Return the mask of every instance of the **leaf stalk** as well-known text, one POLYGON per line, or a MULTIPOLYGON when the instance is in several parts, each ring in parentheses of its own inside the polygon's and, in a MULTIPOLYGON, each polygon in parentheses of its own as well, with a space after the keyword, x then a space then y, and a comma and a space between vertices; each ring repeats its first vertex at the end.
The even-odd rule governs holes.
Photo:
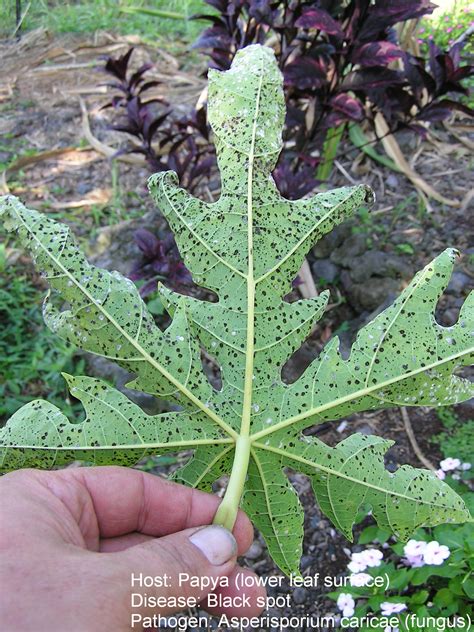
POLYGON ((237 515, 243 491, 248 469, 250 454, 251 441, 249 436, 239 436, 236 442, 236 446, 234 460, 231 474, 225 494, 212 523, 221 525, 232 531, 237 515))

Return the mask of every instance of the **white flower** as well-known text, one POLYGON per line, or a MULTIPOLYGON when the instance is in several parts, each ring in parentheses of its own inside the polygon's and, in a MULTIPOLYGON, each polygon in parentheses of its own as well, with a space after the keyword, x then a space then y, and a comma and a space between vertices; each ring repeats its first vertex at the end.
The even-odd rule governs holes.
POLYGON ((401 612, 407 608, 406 604, 401 603, 383 602, 380 604, 382 615, 389 616, 393 614, 397 614, 401 612))
POLYGON ((364 551, 353 553, 351 557, 351 561, 348 565, 348 569, 353 573, 358 573, 364 571, 369 567, 375 567, 380 566, 383 559, 383 553, 376 549, 368 549, 364 551))
POLYGON ((424 541, 418 541, 414 539, 410 539, 404 547, 404 552, 407 557, 411 557, 418 556, 422 555, 426 547, 427 543, 424 541))
POLYGON ((368 565, 364 557, 363 552, 359 553, 353 553, 351 557, 351 561, 348 565, 348 569, 353 573, 357 573, 363 571, 365 571, 368 565))
POLYGON ((405 561, 409 566, 414 567, 420 567, 424 565, 423 554, 424 550, 426 549, 427 543, 423 541, 418 541, 411 538, 404 547, 405 561))
POLYGON ((461 464, 461 470, 465 471, 470 470, 472 466, 471 463, 467 462, 461 464))
POLYGON ((445 473, 442 469, 438 469, 435 473, 437 477, 441 480, 443 480, 446 478, 446 474, 445 473))
POLYGON ((369 574, 360 572, 362 573, 357 573, 350 576, 350 584, 353 586, 360 587, 365 586, 370 582, 372 578, 369 574))
POLYGON ((347 565, 348 570, 352 573, 356 574, 362 571, 366 570, 367 566, 361 562, 353 561, 347 565))
POLYGON ((376 549, 368 549, 362 552, 363 559, 366 563, 368 567, 376 567, 380 566, 383 559, 383 553, 376 549))
POLYGON ((440 545, 437 541, 430 541, 427 545, 423 553, 423 559, 426 564, 435 565, 441 565, 450 555, 450 551, 448 547, 444 545, 440 545))
POLYGON ((355 609, 355 602, 351 595, 347 593, 341 593, 337 600, 337 605, 340 611, 341 610, 344 617, 349 617, 353 616, 355 609))
POLYGON ((454 470, 459 467, 461 463, 460 459, 456 458, 452 458, 448 457, 440 462, 440 466, 443 471, 446 472, 454 470))
POLYGON ((388 626, 384 629, 384 632, 399 632, 399 628, 398 627, 394 627, 388 626))

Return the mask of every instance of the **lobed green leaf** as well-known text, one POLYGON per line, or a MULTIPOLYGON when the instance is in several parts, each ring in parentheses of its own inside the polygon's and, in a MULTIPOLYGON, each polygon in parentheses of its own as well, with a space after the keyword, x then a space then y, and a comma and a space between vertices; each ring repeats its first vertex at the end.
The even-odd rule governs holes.
POLYGON ((87 418, 74 424, 47 402, 33 402, 20 409, 0 432, 0 455, 4 470, 30 465, 48 467, 79 458, 88 462, 132 464, 147 454, 193 449, 194 456, 174 477, 182 483, 209 490, 217 479, 231 474, 228 488, 216 517, 227 525, 240 502, 261 531, 277 564, 287 573, 298 571, 303 531, 303 512, 297 494, 287 478, 287 468, 309 475, 320 508, 348 538, 360 507, 369 505, 380 527, 405 538, 420 526, 469 520, 469 513, 459 496, 430 472, 403 466, 391 474, 384 468, 384 455, 391 441, 355 434, 332 448, 302 432, 309 427, 326 420, 336 420, 359 411, 404 405, 448 406, 474 396, 474 385, 456 372, 473 361, 474 299, 469 295, 454 326, 446 328, 435 322, 436 303, 449 281, 457 252, 449 248, 418 274, 397 300, 360 331, 348 357, 342 357, 336 336, 293 384, 282 381, 282 366, 301 345, 325 310, 328 292, 310 300, 285 301, 305 256, 315 241, 374 197, 367 186, 346 187, 297 201, 283 199, 270 176, 281 149, 281 131, 285 112, 281 76, 270 48, 252 46, 238 52, 229 72, 209 74, 209 118, 215 139, 222 184, 220 200, 211 204, 193 197, 179 187, 175 173, 159 173, 150 178, 150 190, 174 232, 181 253, 196 282, 218 294, 216 302, 203 301, 161 288, 162 300, 173 321, 164 332, 158 328, 132 283, 117 273, 98 269, 86 261, 67 227, 25 207, 11 196, 0 202, 7 229, 15 231, 52 286, 44 306, 45 323, 61 337, 86 350, 109 358, 133 373, 132 388, 172 401, 181 410, 149 417, 116 390, 93 378, 67 378, 74 395, 83 401, 87 418), (202 349, 215 360, 221 371, 222 390, 212 388, 202 368, 200 356, 202 349))

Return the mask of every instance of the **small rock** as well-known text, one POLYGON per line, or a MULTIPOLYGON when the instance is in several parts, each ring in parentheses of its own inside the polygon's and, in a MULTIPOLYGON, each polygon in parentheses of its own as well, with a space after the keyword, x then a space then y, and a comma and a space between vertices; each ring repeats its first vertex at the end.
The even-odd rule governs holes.
POLYGON ((420 141, 419 135, 415 134, 408 130, 401 129, 395 132, 395 136, 396 140, 403 152, 408 155, 412 154, 419 145, 420 141))
POLYGON ((320 520, 319 516, 315 515, 311 517, 310 522, 310 529, 314 529, 317 528, 320 521, 320 520))
POLYGON ((398 294, 400 287, 400 281, 392 278, 383 278, 373 277, 364 283, 354 283, 352 280, 348 271, 344 271, 341 275, 341 280, 349 302, 358 312, 366 310, 371 311, 377 308, 393 294, 398 294))
POLYGON ((455 271, 452 275, 448 285, 446 289, 446 293, 453 294, 459 296, 463 294, 472 285, 472 281, 471 277, 461 271, 455 271))
POLYGON ((319 259, 314 262, 311 266, 314 278, 317 280, 321 279, 328 283, 333 283, 336 279, 339 273, 339 269, 337 265, 333 263, 330 259, 319 259))
POLYGON ((457 322, 459 315, 459 310, 455 309, 447 309, 442 315, 440 319, 440 323, 441 325, 449 327, 453 325, 457 322))
POLYGON ((386 185, 391 188, 395 189, 399 187, 399 180, 394 174, 390 174, 386 179, 386 185))
POLYGON ((350 267, 353 259, 359 255, 363 254, 366 249, 366 236, 361 233, 356 233, 349 236, 339 247, 332 251, 330 257, 332 262, 346 267, 350 267))
POLYGON ((305 603, 306 600, 308 595, 308 591, 305 588, 301 587, 296 587, 293 592, 292 598, 294 603, 299 605, 305 603))
POLYGON ((351 233, 351 226, 346 222, 336 227, 329 233, 320 239, 315 245, 312 250, 314 257, 318 258, 326 258, 330 256, 334 249, 342 243, 351 233))
POLYGON ((80 195, 84 195, 90 191, 93 187, 91 183, 87 182, 80 182, 77 186, 77 193, 80 195))
POLYGON ((379 251, 372 250, 364 253, 362 256, 354 258, 349 265, 351 269, 351 277, 355 282, 359 283, 367 280, 374 276, 382 277, 401 278, 411 279, 413 275, 413 268, 400 257, 379 251))
POLYGON ((313 556, 305 555, 303 555, 300 562, 301 570, 303 571, 305 570, 311 566, 314 560, 313 556))
POLYGON ((348 420, 344 420, 336 427, 336 431, 339 433, 343 433, 346 428, 348 424, 348 420))
POLYGON ((258 540, 255 540, 245 554, 246 559, 254 560, 260 558, 262 554, 263 550, 262 546, 258 540))

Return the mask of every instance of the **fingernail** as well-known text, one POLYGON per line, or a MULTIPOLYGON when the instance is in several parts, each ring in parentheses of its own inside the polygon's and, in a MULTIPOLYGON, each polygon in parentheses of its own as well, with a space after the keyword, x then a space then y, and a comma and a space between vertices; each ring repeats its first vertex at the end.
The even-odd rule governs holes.
POLYGON ((222 565, 237 554, 237 544, 233 535, 224 527, 217 525, 212 525, 201 529, 192 534, 189 538, 193 545, 197 547, 205 556, 212 565, 222 565))

